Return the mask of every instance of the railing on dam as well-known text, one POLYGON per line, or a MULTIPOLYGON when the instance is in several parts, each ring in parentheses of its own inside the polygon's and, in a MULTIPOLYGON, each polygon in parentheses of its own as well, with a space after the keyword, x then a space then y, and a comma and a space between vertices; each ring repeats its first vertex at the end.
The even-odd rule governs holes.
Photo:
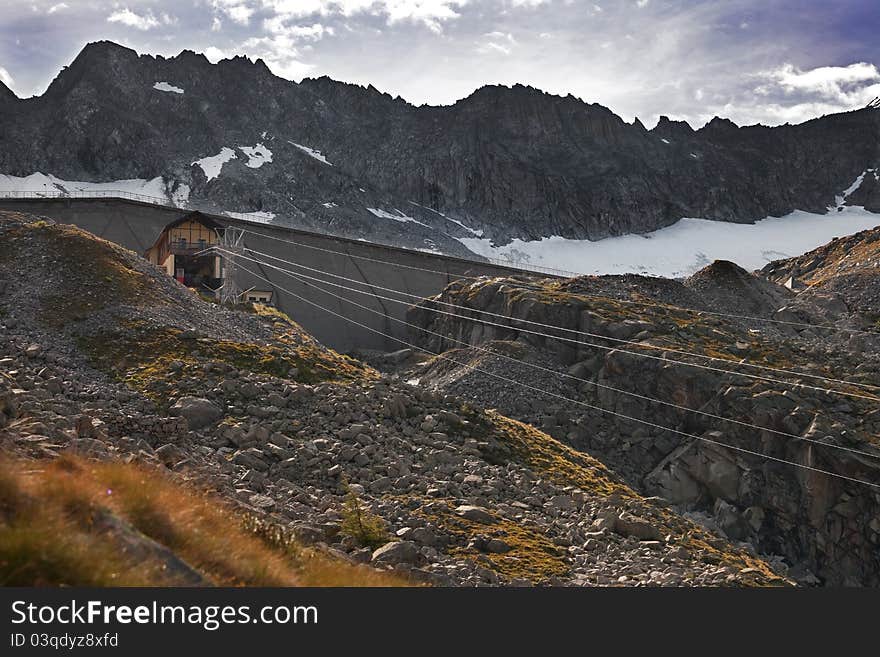
MULTIPOLYGON (((141 194, 124 190, 51 191, 43 190, 31 191, 23 190, 21 191, 0 191, 0 200, 13 199, 55 200, 60 199, 97 199, 126 200, 184 210, 198 210, 210 214, 226 216, 236 220, 259 225, 271 225, 277 227, 288 228, 316 233, 327 237, 351 239, 347 236, 316 229, 303 229, 293 224, 278 222, 259 221, 246 217, 246 213, 224 214, 215 207, 190 202, 176 203, 166 197, 159 197, 141 194)), ((538 265, 513 259, 495 258, 480 256, 483 260, 469 259, 476 264, 483 264, 487 263, 532 274, 537 273, 566 278, 582 276, 577 272, 538 265)), ((386 246, 399 246, 394 244, 377 243, 386 246)), ((426 252, 442 257, 442 253, 426 252)), ((462 260, 469 260, 458 256, 450 256, 462 260)))
POLYGON ((174 203, 167 198, 151 196, 122 190, 61 191, 4 191, 0 192, 0 199, 62 199, 66 198, 87 199, 96 199, 103 198, 131 200, 170 207, 178 207, 184 209, 198 209, 187 203, 180 205, 174 203))

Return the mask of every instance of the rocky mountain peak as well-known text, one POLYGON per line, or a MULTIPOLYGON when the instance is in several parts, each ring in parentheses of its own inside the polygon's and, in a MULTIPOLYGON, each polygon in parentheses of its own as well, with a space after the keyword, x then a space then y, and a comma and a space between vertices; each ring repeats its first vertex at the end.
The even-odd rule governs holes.
MULTIPOLYGON (((187 185, 192 202, 221 211, 273 213, 280 221, 421 248, 429 245, 454 254, 469 227, 500 244, 555 235, 572 239, 591 239, 656 230, 687 216, 744 223, 797 210, 824 212, 863 171, 880 167, 878 113, 872 109, 829 116, 792 127, 741 127, 717 116, 699 131, 664 115, 650 132, 638 119, 629 124, 606 107, 574 97, 550 94, 526 85, 488 85, 450 106, 414 106, 375 88, 337 82, 325 76, 296 83, 273 76, 263 61, 236 57, 214 64, 189 49, 172 58, 140 56, 129 48, 108 41, 89 43, 42 97, 16 103, 12 94, 0 92, 0 119, 7 128, 0 137, 0 173, 25 176, 40 171, 68 180, 110 181, 164 176, 173 186, 187 185), (251 162, 243 151, 210 180, 192 163, 229 149, 252 148, 259 143, 274 154, 272 161, 251 162), (368 208, 398 216, 398 210, 416 221, 395 221, 368 208)), ((871 178, 851 198, 872 209, 880 203, 871 178)))
POLYGON ((661 115, 656 126, 651 131, 661 137, 680 137, 688 138, 692 136, 695 132, 691 126, 685 121, 672 120, 666 115, 661 115))
POLYGON ((0 82, 0 103, 9 102, 14 101, 19 99, 14 92, 1 81, 0 82))
POLYGON ((705 125, 701 128, 698 132, 703 134, 711 138, 716 136, 733 135, 737 134, 739 130, 739 126, 729 119, 715 116, 705 125))
MULTIPOLYGON (((183 49, 177 56, 170 59, 172 62, 176 61, 181 63, 201 65, 211 65, 211 63, 204 54, 187 49, 183 49)), ((232 58, 235 59, 244 58, 240 56, 236 56, 232 58)))

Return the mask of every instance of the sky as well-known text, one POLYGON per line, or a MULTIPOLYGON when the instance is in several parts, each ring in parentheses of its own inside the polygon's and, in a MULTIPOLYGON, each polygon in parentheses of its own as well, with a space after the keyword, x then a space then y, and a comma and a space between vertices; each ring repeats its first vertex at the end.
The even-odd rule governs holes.
POLYGON ((795 123, 825 114, 861 107, 880 94, 880 1, 869 0, 303 0, 0 0, 0 79, 21 97, 41 94, 61 68, 70 63, 86 42, 109 39, 145 53, 173 56, 185 48, 205 53, 212 61, 240 54, 263 59, 275 74, 293 80, 322 76, 374 87, 417 104, 451 104, 486 84, 523 84, 605 105, 630 122, 636 117, 651 128, 662 114, 700 126, 717 114, 741 125, 795 123))

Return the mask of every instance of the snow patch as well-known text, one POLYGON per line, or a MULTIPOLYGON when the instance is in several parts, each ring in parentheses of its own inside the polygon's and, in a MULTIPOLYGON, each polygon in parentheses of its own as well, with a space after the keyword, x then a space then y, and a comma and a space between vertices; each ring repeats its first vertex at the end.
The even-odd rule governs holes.
POLYGON ((552 268, 585 274, 614 274, 633 273, 670 277, 688 276, 717 259, 730 260, 748 270, 759 269, 773 260, 800 255, 826 243, 835 237, 841 237, 880 225, 880 215, 855 206, 846 206, 839 211, 824 215, 798 211, 779 218, 769 217, 752 224, 739 224, 686 217, 671 226, 643 235, 628 235, 595 241, 573 240, 555 236, 533 241, 514 240, 505 246, 494 246, 489 239, 459 238, 460 242, 476 254, 526 268, 534 266, 552 268))
POLYGON ((191 189, 189 185, 180 183, 175 190, 172 186, 167 186, 168 190, 168 195, 175 206, 180 207, 184 207, 187 203, 191 189))
POLYGON ((413 223, 424 226, 429 227, 425 224, 403 213, 399 209, 395 209, 396 214, 391 213, 381 209, 367 207, 367 210, 377 217, 388 219, 403 223, 413 223))
POLYGON ((272 152, 266 147, 261 142, 252 147, 239 146, 239 149, 249 157, 248 161, 246 165, 251 168, 260 168, 263 164, 272 162, 272 152))
POLYGON ((270 223, 276 216, 276 214, 268 211, 240 212, 228 211, 224 211, 225 215, 233 218, 260 223, 270 223))
POLYGON ((437 214, 452 223, 456 224, 476 237, 483 237, 484 233, 482 230, 475 230, 469 227, 460 221, 452 218, 438 211, 415 202, 409 201, 411 204, 437 214))
POLYGON ((153 89, 160 91, 173 93, 178 94, 185 94, 184 89, 170 84, 170 83, 163 81, 161 82, 157 82, 153 85, 153 89))
POLYGON ((321 162, 330 166, 333 166, 333 164, 327 160, 325 156, 321 152, 306 146, 287 140, 290 144, 301 150, 313 158, 321 162))
POLYGON ((69 181, 61 179, 53 175, 38 172, 25 177, 0 174, 0 193, 26 193, 44 194, 48 197, 82 194, 80 195, 111 196, 118 194, 123 198, 127 195, 133 195, 147 201, 170 202, 179 207, 184 206, 189 198, 190 189, 188 185, 180 184, 175 188, 174 181, 166 181, 162 176, 151 179, 129 179, 101 182, 69 181))
POLYGON ((846 198, 859 189, 863 182, 865 177, 869 173, 873 173, 876 181, 877 177, 877 173, 875 169, 867 169, 861 173, 847 189, 842 192, 842 195, 837 195, 835 198, 837 210, 838 209, 845 206, 844 205, 846 198))
POLYGON ((332 202, 324 202, 326 203, 322 203, 322 206, 329 209, 332 208, 338 207, 336 203, 332 202))
POLYGON ((206 176, 209 182, 220 175, 223 165, 230 160, 237 159, 234 149, 227 147, 223 147, 217 155, 206 157, 192 162, 192 165, 197 165, 201 167, 206 176))
POLYGON ((661 141, 666 144, 670 144, 671 143, 668 139, 662 138, 661 137, 661 141))

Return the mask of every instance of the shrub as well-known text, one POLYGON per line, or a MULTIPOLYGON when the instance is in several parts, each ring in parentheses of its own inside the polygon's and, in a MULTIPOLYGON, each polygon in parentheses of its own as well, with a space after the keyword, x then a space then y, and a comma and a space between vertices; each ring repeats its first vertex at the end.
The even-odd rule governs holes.
POLYGON ((347 493, 342 512, 343 518, 340 528, 341 533, 354 539, 360 546, 374 549, 386 543, 389 537, 383 520, 364 506, 357 494, 347 485, 347 493))

